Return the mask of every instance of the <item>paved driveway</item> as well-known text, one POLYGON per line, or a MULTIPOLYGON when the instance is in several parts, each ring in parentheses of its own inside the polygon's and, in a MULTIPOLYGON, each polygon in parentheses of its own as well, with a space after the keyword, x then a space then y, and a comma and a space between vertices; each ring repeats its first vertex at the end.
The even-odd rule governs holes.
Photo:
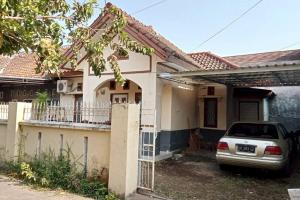
POLYGON ((289 200, 288 191, 289 188, 300 188, 300 155, 298 154, 293 166, 294 166, 294 171, 291 177, 289 178, 282 177, 278 172, 272 172, 254 169, 242 168, 231 168, 225 171, 221 171, 216 164, 214 153, 202 151, 195 155, 187 155, 177 160, 172 160, 172 159, 160 162, 156 166, 155 193, 158 195, 170 198, 176 200, 216 200, 239 199, 248 200, 289 200))

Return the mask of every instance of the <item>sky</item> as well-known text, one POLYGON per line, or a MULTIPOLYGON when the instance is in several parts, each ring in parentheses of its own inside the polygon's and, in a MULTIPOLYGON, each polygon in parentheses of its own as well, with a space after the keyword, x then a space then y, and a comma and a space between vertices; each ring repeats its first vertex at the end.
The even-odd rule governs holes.
MULTIPOLYGON (((192 52, 209 51, 217 54, 221 56, 235 55, 262 52, 283 50, 300 48, 300 0, 264 0, 255 8, 220 34, 205 44, 199 47, 200 44, 255 4, 259 0, 167 0, 160 4, 133 15, 135 17, 146 25, 150 25, 158 32, 184 51, 189 53, 192 52)), ((160 0, 110 0, 113 4, 131 14, 150 5, 160 0)), ((101 0, 99 4, 103 6, 105 1, 101 0)))

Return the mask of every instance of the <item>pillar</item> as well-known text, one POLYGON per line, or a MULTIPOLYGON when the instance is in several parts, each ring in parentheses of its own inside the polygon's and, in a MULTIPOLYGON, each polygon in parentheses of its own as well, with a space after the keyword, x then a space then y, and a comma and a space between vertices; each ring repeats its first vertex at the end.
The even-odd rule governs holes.
POLYGON ((112 113, 111 136, 110 154, 109 169, 109 182, 108 186, 111 191, 114 192, 124 198, 135 192, 137 188, 138 170, 138 161, 139 127, 139 119, 140 109, 139 105, 135 104, 114 104, 112 107, 112 113))

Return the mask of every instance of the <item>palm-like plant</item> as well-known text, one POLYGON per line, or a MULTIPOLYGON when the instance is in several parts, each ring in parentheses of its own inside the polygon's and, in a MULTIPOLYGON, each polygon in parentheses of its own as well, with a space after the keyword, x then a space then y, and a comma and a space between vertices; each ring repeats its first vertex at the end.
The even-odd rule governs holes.
POLYGON ((35 101, 36 105, 34 106, 37 111, 36 115, 37 119, 41 119, 45 117, 47 114, 46 115, 47 106, 47 102, 49 99, 49 97, 47 91, 41 91, 43 92, 38 92, 36 93, 36 97, 35 101))
POLYGON ((45 105, 49 99, 49 97, 47 91, 42 91, 44 92, 37 92, 36 95, 36 102, 40 104, 44 104, 45 105))

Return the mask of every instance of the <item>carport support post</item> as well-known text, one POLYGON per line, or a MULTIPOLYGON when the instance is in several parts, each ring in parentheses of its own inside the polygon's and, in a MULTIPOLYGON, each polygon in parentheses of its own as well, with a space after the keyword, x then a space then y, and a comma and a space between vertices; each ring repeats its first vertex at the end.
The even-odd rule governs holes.
POLYGON ((117 194, 126 199, 130 194, 136 192, 137 187, 138 171, 138 157, 139 135, 139 128, 140 106, 136 104, 113 104, 112 109, 111 139, 110 151, 109 174, 109 182, 108 186, 111 191, 117 194))

